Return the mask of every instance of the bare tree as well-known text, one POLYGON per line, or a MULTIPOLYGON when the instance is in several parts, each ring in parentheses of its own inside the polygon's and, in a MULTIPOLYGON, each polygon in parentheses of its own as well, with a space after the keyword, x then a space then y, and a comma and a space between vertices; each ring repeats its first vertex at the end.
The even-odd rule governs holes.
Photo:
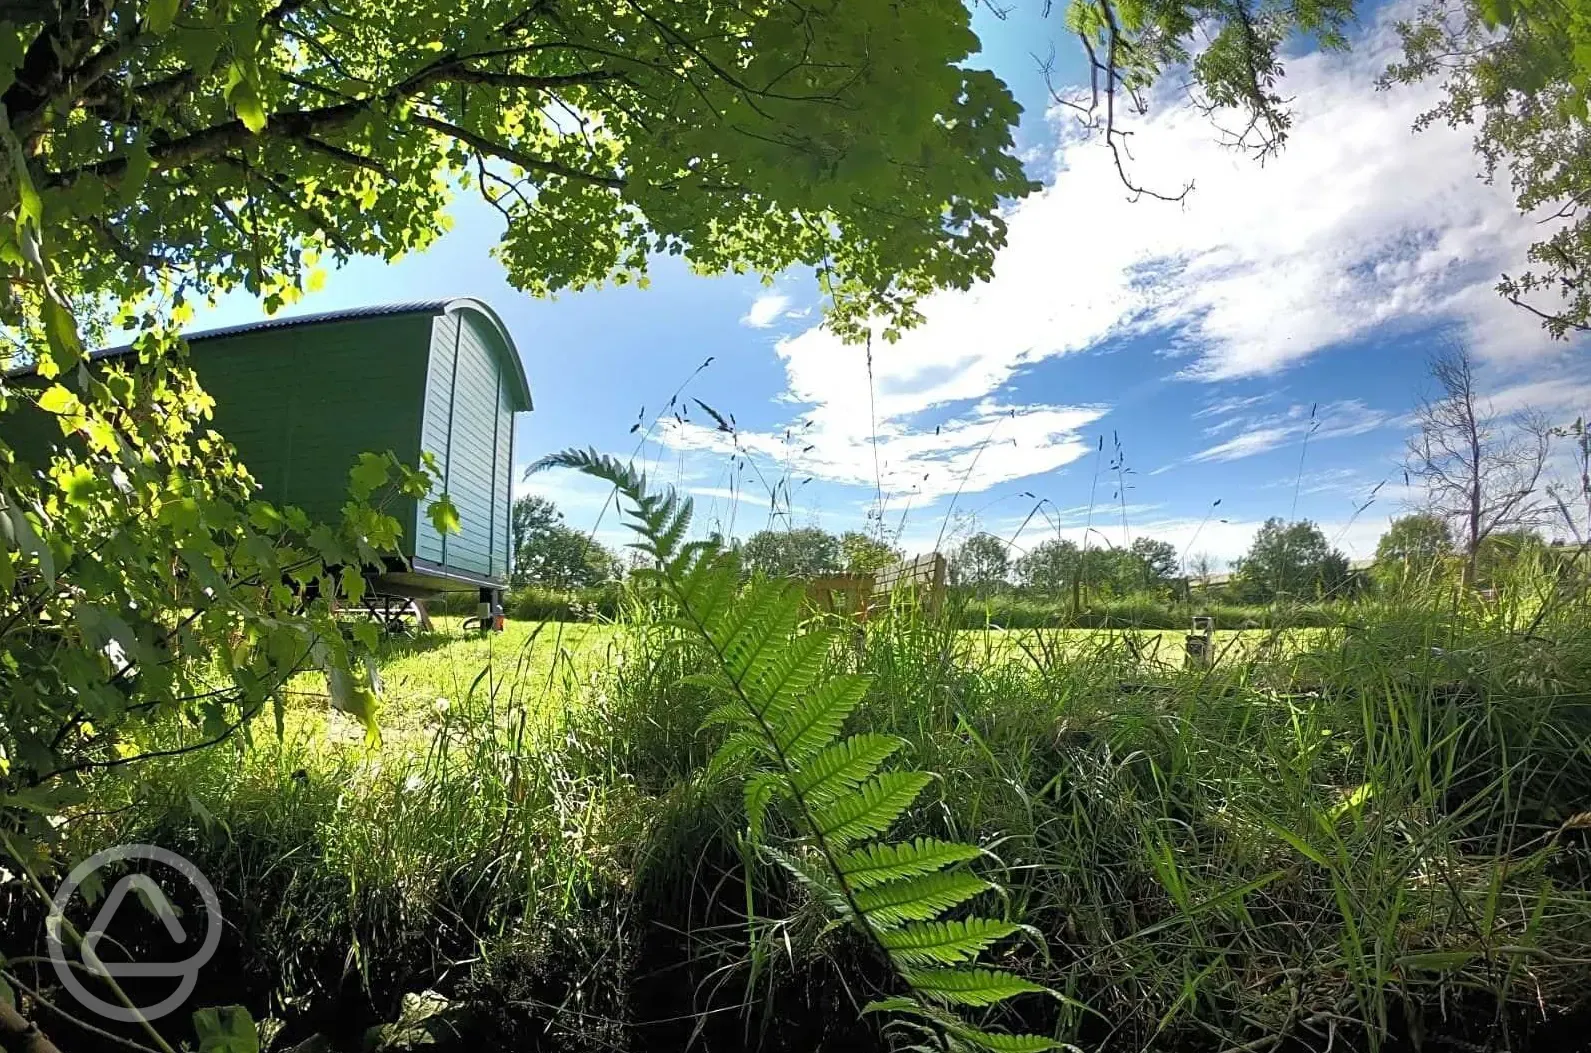
POLYGON ((1572 459, 1575 477, 1571 480, 1560 479, 1547 484, 1546 489, 1563 522, 1581 547, 1591 542, 1591 427, 1583 413, 1570 425, 1553 428, 1552 437, 1572 440, 1572 459))
POLYGON ((1473 581, 1478 551, 1486 538, 1499 531, 1531 525, 1541 518, 1543 506, 1537 489, 1548 458, 1551 429, 1539 414, 1528 410, 1502 415, 1476 389, 1473 358, 1465 345, 1454 341, 1431 359, 1428 370, 1438 389, 1434 396, 1422 399, 1415 413, 1417 432, 1409 441, 1406 470, 1424 483, 1431 510, 1455 522, 1466 556, 1466 578, 1473 581))

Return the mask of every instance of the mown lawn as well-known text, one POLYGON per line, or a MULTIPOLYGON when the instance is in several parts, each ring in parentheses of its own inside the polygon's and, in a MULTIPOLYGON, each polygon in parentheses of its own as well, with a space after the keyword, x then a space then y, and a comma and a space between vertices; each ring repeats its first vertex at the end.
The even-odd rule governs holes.
MULTIPOLYGON (((437 706, 495 707, 500 713, 526 706, 544 712, 578 704, 590 693, 593 669, 622 661, 628 645, 623 628, 614 624, 509 621, 502 633, 484 635, 464 629, 460 618, 437 618, 435 632, 410 639, 395 639, 384 643, 379 662, 384 694, 383 733, 390 743, 402 742, 434 724, 437 706)), ((975 629, 956 632, 957 661, 982 665, 1021 660, 1036 664, 1092 659, 1111 652, 1162 667, 1177 668, 1184 664, 1184 631, 1111 629, 975 629)), ((1323 629, 1282 630, 1217 630, 1214 651, 1220 662, 1244 661, 1263 651, 1295 651, 1322 639, 1323 629)), ((317 677, 305 677, 296 696, 316 709, 325 697, 317 677)), ((334 713, 332 727, 343 726, 344 737, 357 737, 351 722, 334 713)))

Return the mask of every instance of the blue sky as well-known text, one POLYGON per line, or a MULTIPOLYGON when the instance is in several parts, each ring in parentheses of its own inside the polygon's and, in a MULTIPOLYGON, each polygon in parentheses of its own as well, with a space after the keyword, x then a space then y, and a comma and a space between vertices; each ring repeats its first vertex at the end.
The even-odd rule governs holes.
MULTIPOLYGON (((991 530, 1024 548, 1058 532, 1077 539, 1091 526, 1113 544, 1146 533, 1221 562, 1240 553, 1267 515, 1314 517, 1353 556, 1369 556, 1380 529, 1412 499, 1397 468, 1428 349, 1455 335, 1471 342, 1499 408, 1534 405, 1568 421, 1591 401, 1583 347, 1547 341, 1532 320, 1490 291, 1500 271, 1517 269, 1542 228, 1514 213, 1506 189, 1483 184, 1466 134, 1439 128, 1415 136, 1410 125, 1434 97, 1429 89, 1372 90, 1392 42, 1383 21, 1363 26, 1350 55, 1297 54, 1287 63, 1296 124, 1285 152, 1262 166, 1219 145, 1212 125, 1170 91, 1133 127, 1133 177, 1156 188, 1195 184, 1184 204, 1129 200, 1104 149, 1051 107, 1039 63, 1054 50, 1058 82, 1081 77, 1074 44, 1025 0, 1002 21, 980 5, 981 61, 1005 77, 1026 109, 1018 146, 1045 190, 1011 208, 1011 240, 989 285, 932 299, 925 324, 894 346, 874 345, 871 384, 862 348, 841 346, 822 330, 812 276, 791 272, 765 288, 757 279, 693 277, 672 259, 657 261, 650 289, 606 288, 539 301, 510 289, 489 253, 500 232, 497 214, 468 195, 455 202, 455 228, 429 251, 391 265, 355 260, 284 314, 454 294, 485 298, 503 315, 524 357, 538 409, 519 420, 515 448, 525 461, 572 444, 645 458, 657 477, 695 493, 703 521, 742 535, 771 524, 861 529, 882 500, 884 526, 911 552, 947 546, 973 530, 991 530), (664 419, 641 445, 631 425, 652 419, 684 382, 684 393, 735 417, 733 443, 693 407, 687 420, 664 419)), ((575 526, 594 527, 605 494, 574 476, 544 475, 515 486, 552 496, 575 526)), ((202 328, 262 317, 259 305, 239 294, 200 314, 202 328)))

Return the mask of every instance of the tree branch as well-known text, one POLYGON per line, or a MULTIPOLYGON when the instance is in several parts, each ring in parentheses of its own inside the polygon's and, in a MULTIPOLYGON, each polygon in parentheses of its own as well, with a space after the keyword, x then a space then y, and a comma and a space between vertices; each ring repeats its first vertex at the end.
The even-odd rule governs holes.
POLYGON ((623 71, 600 69, 568 74, 538 76, 476 69, 465 65, 461 59, 457 64, 443 67, 446 82, 455 83, 470 83, 537 91, 554 91, 567 87, 605 83, 625 80, 627 75, 623 71))
POLYGON ((413 114, 410 119, 418 124, 450 137, 481 152, 529 170, 552 174, 617 190, 626 187, 627 181, 621 177, 587 172, 569 167, 558 162, 532 156, 453 124, 422 114, 413 114))
POLYGON ((24 1017, 5 998, 0 998, 0 1041, 0 1047, 18 1053, 62 1053, 31 1021, 24 1017))
POLYGON ((306 134, 295 141, 308 148, 334 158, 346 164, 365 169, 377 174, 390 182, 394 178, 388 168, 376 159, 349 150, 306 134))

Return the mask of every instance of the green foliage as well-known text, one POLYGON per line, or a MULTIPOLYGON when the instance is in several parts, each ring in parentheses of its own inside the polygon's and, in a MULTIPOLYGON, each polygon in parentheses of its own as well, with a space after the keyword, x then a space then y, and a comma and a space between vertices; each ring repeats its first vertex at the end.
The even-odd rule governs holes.
POLYGON ((256 1027, 246 1008, 233 1005, 199 1010, 193 1014, 194 1032, 199 1041, 198 1053, 259 1053, 260 1045, 256 1027))
POLYGON ((556 590, 582 589, 597 586, 618 576, 618 562, 607 549, 588 535, 568 526, 552 501, 536 495, 525 495, 515 500, 511 510, 512 583, 517 586, 533 585, 556 590))
POLYGON ((1454 553, 1451 527, 1443 517, 1429 513, 1416 513, 1395 519, 1378 541, 1375 556, 1374 579, 1382 588, 1398 588, 1428 585, 1439 580, 1454 553))
POLYGON ((1016 561, 1015 568, 1018 583, 1026 588, 1058 594, 1068 587, 1075 578, 1079 568, 1080 550, 1074 542, 1062 537, 1041 542, 1016 561))
POLYGON ((1274 517, 1267 520, 1256 534, 1247 555, 1235 562, 1235 578, 1240 595, 1249 602, 1269 602, 1279 597, 1295 599, 1316 599, 1337 594, 1348 581, 1349 562, 1343 554, 1332 548, 1319 528, 1310 519, 1288 523, 1274 517))
POLYGON ((1176 576, 1179 566, 1176 549, 1171 543, 1144 536, 1140 536, 1133 539, 1129 548, 1129 554, 1142 562, 1145 576, 1144 586, 1168 582, 1176 576))
POLYGON ((1437 122, 1476 128, 1475 145, 1488 179, 1505 169, 1520 212, 1563 219, 1529 249, 1530 270, 1502 277, 1497 291, 1541 316, 1544 327, 1557 338, 1591 326, 1591 286, 1584 281, 1591 261, 1591 215, 1581 206, 1591 191, 1591 155, 1585 148, 1591 92, 1591 23, 1583 3, 1554 0, 1459 0, 1422 7, 1414 18, 1399 23, 1405 54, 1384 75, 1385 83, 1441 79, 1444 98, 1421 118, 1421 127, 1437 122))
POLYGON ((845 571, 851 573, 871 573, 886 568, 902 561, 903 555, 899 550, 880 538, 858 531, 847 531, 841 535, 839 543, 845 571))
POLYGON ((1549 555, 1548 545, 1540 534, 1528 527, 1493 532, 1482 539, 1476 554, 1474 584, 1479 587, 1495 588, 1513 579, 1533 561, 1539 562, 1549 555))
POLYGON ((1049 539, 1037 545, 1017 560, 1014 567, 1018 583, 1026 589, 1058 596, 1069 593, 1075 583, 1085 587, 1089 598, 1124 597, 1171 584, 1179 570, 1176 551, 1170 543, 1147 537, 1138 537, 1126 548, 1091 548, 1084 552, 1072 541, 1062 538, 1049 539))
MULTIPOLYGON (((837 638, 828 628, 800 631, 802 590, 789 580, 755 577, 743 590, 738 557, 710 541, 685 541, 692 513, 690 500, 648 491, 644 475, 596 452, 566 451, 537 464, 578 469, 617 487, 638 540, 635 547, 656 563, 635 573, 672 597, 682 627, 704 647, 713 664, 701 681, 721 702, 707 721, 728 733, 710 766, 717 772, 743 774, 749 850, 775 860, 885 957, 908 994, 878 1005, 931 1021, 947 1049, 998 1049, 950 1011, 953 1006, 985 1007, 1046 988, 1006 972, 969 964, 1000 923, 972 916, 972 932, 949 933, 946 916, 993 886, 959 866, 981 854, 973 845, 925 841, 882 841, 933 778, 926 772, 883 768, 902 741, 866 733, 844 737, 841 731, 867 692, 868 678, 830 671, 837 638), (789 836, 772 835, 770 811, 789 825, 789 836)), ((1055 1045, 1033 1036, 1034 1049, 1055 1045)))
POLYGON ((740 559, 748 572, 769 577, 811 578, 839 571, 841 564, 841 544, 832 534, 815 527, 784 529, 766 529, 753 534, 740 546, 740 559))
MULTIPOLYGON (((960 2, 733 7, 691 0, 662 9, 601 3, 560 4, 557 11, 506 0, 487 0, 465 11, 431 0, 396 8, 364 0, 335 10, 269 0, 177 6, 164 0, 139 19, 128 8, 88 19, 44 5, 22 6, 0 30, 0 83, 12 137, 6 210, 20 206, 52 254, 65 300, 77 292, 134 300, 153 290, 168 266, 182 269, 187 294, 241 286, 279 306, 316 284, 321 263, 361 254, 390 259, 426 247, 447 229, 446 205, 454 185, 484 196, 507 220, 497 252, 515 286, 535 294, 645 278, 649 257, 681 254, 699 271, 772 273, 800 263, 816 268, 837 323, 854 328, 876 312, 895 325, 915 317, 914 301, 927 291, 986 278, 1006 233, 1000 203, 1033 190, 1011 148, 1020 109, 1000 80, 965 63, 979 47, 960 2)), ((0 320, 17 324, 19 300, 8 301, 0 320)), ((12 239, 6 258, 26 258, 12 239)))
POLYGON ((1306 3, 1263 2, 1234 4, 1203 0, 1075 0, 1066 9, 1066 27, 1079 37, 1095 70, 1092 96, 1075 103, 1099 120, 1111 148, 1120 147, 1112 138, 1124 133, 1114 126, 1116 111, 1145 110, 1150 89, 1164 72, 1186 66, 1190 71, 1189 86, 1203 106, 1237 109, 1232 144, 1265 156, 1282 147, 1292 120, 1278 86, 1283 72, 1282 53, 1288 43, 1302 37, 1328 49, 1346 46, 1345 31, 1356 15, 1352 0, 1312 0, 1306 3))
POLYGON ((1270 627, 1324 627, 1340 624, 1348 613, 1325 604, 1292 605, 1280 610, 1264 604, 1232 602, 1219 591, 1193 589, 1190 602, 1170 602, 1163 593, 1129 593, 1121 596, 1093 597, 1081 608, 1074 612, 1068 595, 1017 589, 985 597, 953 597, 946 615, 961 629, 1001 628, 1006 629, 1118 629, 1187 630, 1193 615, 1213 615, 1218 628, 1229 629, 1270 627))
POLYGON ((981 591, 988 591, 1005 585, 1009 576, 1011 563, 1007 545, 999 539, 986 533, 979 533, 965 541, 953 554, 950 561, 950 572, 953 583, 968 586, 981 591))
MULTIPOLYGON (((847 725, 861 755, 904 740, 889 756, 936 776, 892 832, 931 868, 999 881, 1002 909, 970 911, 883 931, 897 956, 926 943, 958 964, 994 964, 1078 1000, 1020 997, 1000 1004, 1001 1024, 1097 1049, 1106 1031, 1125 1049, 1261 1048, 1289 1035, 1325 1048, 1299 1021, 1328 1013, 1338 1048, 1376 1050, 1417 1011, 1428 1047, 1514 1020, 1534 1049, 1586 1008, 1591 985, 1584 804, 1591 796, 1591 622, 1583 578, 1557 579, 1529 558, 1508 567, 1493 596, 1442 589, 1354 601, 1328 629, 1248 633, 1208 670, 1185 670, 1137 633, 970 633, 908 608, 869 621, 865 638, 832 659, 873 681, 847 725), (999 846, 1003 869, 971 845, 999 846)), ((229 998, 274 1005, 294 1035, 337 1025, 355 1011, 389 1015, 404 994, 437 986, 440 961, 469 1049, 687 1047, 738 1049, 757 1041, 807 1051, 941 1046, 937 1020, 881 998, 885 1035, 866 1033, 841 1008, 880 994, 861 939, 804 890, 752 868, 755 913, 779 921, 745 931, 744 784, 701 776, 727 729, 701 734, 702 717, 726 700, 703 685, 718 660, 690 641, 673 604, 659 603, 618 627, 512 625, 506 636, 396 640, 379 652, 388 688, 387 739, 377 756, 320 729, 327 718, 312 698, 291 695, 285 738, 149 761, 137 783, 103 778, 95 802, 68 825, 63 850, 135 840, 171 846, 196 862, 236 911, 237 944, 253 953, 229 998), (660 976, 681 1020, 662 1034, 628 1016, 660 976), (634 934, 670 931, 717 918, 709 939, 633 941, 634 934), (355 945, 359 974, 337 985, 355 945)), ((847 864, 855 885, 902 865, 899 853, 874 851, 847 864)), ((763 842, 779 850, 797 829, 785 803, 767 806, 763 842)), ((148 743, 180 743, 181 725, 150 726, 148 743)), ((0 920, 0 946, 28 931, 0 920)), ((984 1038, 990 1049, 1023 1048, 1017 1038, 984 1038)), ((909 959, 915 972, 947 963, 909 959)))

